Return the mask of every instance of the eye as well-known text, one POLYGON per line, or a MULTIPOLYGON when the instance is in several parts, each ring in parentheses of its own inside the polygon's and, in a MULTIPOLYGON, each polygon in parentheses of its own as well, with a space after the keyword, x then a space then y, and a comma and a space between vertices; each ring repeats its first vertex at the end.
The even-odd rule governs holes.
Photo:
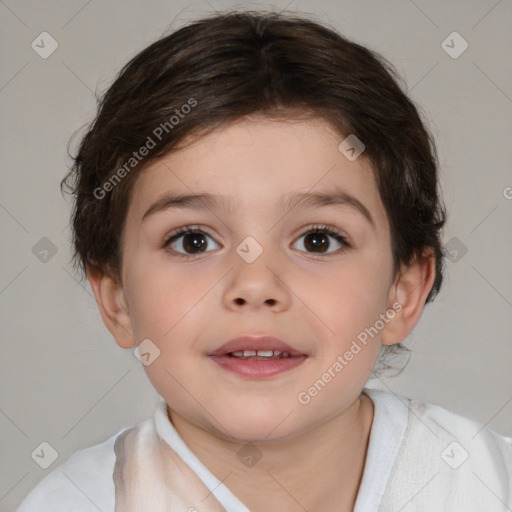
MULTIPOLYGON (((186 257, 208 252, 209 240, 214 242, 218 246, 217 242, 207 233, 203 230, 196 226, 184 226, 171 234, 163 244, 163 248, 171 248, 177 255, 186 257)), ((328 226, 322 226, 316 225, 308 229, 299 239, 304 237, 304 241, 300 244, 307 252, 321 254, 329 254, 346 251, 350 246, 345 236, 335 229, 328 226), (335 246, 334 250, 330 250, 332 243, 329 239, 334 239, 335 246)))
POLYGON ((309 252, 321 254, 327 253, 331 254, 335 252, 344 252, 350 247, 345 236, 338 231, 328 226, 313 226, 298 239, 304 237, 304 240, 301 245, 309 252), (337 244, 340 246, 336 249, 328 252, 328 250, 332 245, 330 241, 332 237, 335 241, 335 245, 337 244))
POLYGON ((207 252, 208 243, 208 239, 213 240, 213 238, 204 231, 196 227, 185 226, 172 233, 163 244, 164 249, 171 246, 172 250, 183 256, 194 255, 207 252), (183 251, 179 250, 180 247, 183 251))

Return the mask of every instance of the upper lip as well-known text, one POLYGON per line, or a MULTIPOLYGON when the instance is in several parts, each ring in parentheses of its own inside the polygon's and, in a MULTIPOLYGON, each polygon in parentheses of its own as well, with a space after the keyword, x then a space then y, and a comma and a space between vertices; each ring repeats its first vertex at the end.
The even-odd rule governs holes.
POLYGON ((273 350, 281 352, 286 352, 293 356, 305 355, 305 354, 285 343, 277 338, 269 336, 258 336, 244 335, 230 340, 215 350, 207 354, 210 356, 221 356, 233 352, 248 350, 273 350))

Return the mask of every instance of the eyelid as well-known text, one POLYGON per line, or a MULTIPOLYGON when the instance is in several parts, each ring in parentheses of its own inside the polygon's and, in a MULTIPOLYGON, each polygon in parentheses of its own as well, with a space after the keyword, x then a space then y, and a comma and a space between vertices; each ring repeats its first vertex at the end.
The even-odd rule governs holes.
MULTIPOLYGON (((303 236, 308 233, 314 231, 329 231, 333 234, 339 236, 345 240, 346 242, 351 244, 350 239, 346 234, 334 226, 326 224, 313 224, 299 230, 299 236, 303 236)), ((172 238, 181 234, 186 234, 192 232, 203 232, 207 234, 218 243, 215 236, 211 233, 207 227, 198 225, 186 225, 176 229, 167 236, 166 236, 162 245, 166 245, 172 238)))
POLYGON ((327 232, 331 235, 337 236, 343 239, 348 246, 349 242, 351 246, 350 238, 342 231, 336 227, 332 225, 326 224, 314 224, 305 228, 301 231, 299 236, 302 236, 308 233, 318 231, 323 231, 327 232))

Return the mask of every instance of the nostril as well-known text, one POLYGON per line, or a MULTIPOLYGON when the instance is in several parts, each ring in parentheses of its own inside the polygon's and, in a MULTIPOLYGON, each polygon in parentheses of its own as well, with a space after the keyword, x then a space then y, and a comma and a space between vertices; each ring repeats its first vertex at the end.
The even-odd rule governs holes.
POLYGON ((275 299, 267 299, 266 302, 267 303, 273 306, 273 304, 274 306, 276 302, 275 299))
POLYGON ((241 305, 245 302, 244 299, 240 298, 236 298, 238 299, 235 299, 235 301, 237 305, 241 305))

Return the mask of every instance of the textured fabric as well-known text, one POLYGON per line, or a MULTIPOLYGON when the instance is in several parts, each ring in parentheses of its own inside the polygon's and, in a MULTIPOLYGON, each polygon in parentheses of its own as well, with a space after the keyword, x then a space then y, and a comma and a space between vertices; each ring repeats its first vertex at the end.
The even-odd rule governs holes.
POLYGON ((409 411, 409 399, 396 396, 379 390, 365 389, 364 391, 372 400, 374 404, 374 417, 370 434, 363 477, 361 482, 357 499, 354 508, 354 512, 377 512, 383 496, 395 461, 406 431, 409 411))
MULTIPOLYGON (((353 512, 460 512, 504 512, 512 510, 512 440, 461 416, 434 405, 376 390, 364 389, 376 405, 363 476, 353 512)), ((209 471, 183 441, 167 417, 166 403, 162 400, 154 416, 133 427, 121 430, 102 443, 77 452, 40 482, 23 501, 16 512, 147 512, 206 512, 210 511, 249 512, 248 508, 221 482, 209 471)))
POLYGON ((124 432, 117 438, 114 447, 116 458, 113 477, 115 484, 115 512, 136 512, 140 511, 163 512, 190 512, 198 509, 205 512, 226 512, 200 479, 185 463, 172 448, 165 443, 157 434, 154 420, 149 420, 124 432))
POLYGON ((118 432, 102 443, 77 451, 66 461, 43 478, 31 491, 22 502, 16 512, 114 512, 114 484, 112 476, 115 460, 115 455, 113 447, 118 432))
POLYGON ((505 512, 512 510, 512 439, 485 428, 476 422, 456 415, 438 406, 411 399, 408 426, 400 452, 395 462, 388 486, 379 511, 390 512, 401 510, 408 512, 419 512, 429 510, 437 510, 445 512, 478 512, 482 511, 505 512))

